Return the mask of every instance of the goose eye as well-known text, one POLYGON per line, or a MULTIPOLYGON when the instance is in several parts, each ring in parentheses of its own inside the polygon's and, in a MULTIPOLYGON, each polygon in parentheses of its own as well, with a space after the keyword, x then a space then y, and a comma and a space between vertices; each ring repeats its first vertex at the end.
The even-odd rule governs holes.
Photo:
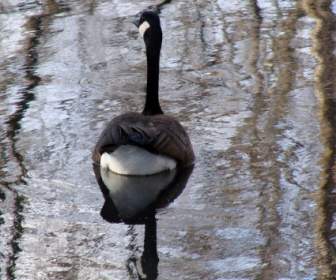
POLYGON ((150 24, 146 21, 143 21, 139 27, 139 32, 142 38, 147 30, 148 29, 150 28, 150 24))

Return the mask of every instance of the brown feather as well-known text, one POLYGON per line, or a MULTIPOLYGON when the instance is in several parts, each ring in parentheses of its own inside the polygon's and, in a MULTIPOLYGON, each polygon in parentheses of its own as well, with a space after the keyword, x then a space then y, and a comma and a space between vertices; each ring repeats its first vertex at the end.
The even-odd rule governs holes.
POLYGON ((179 166, 188 166, 194 163, 194 154, 190 140, 187 134, 181 124, 171 116, 159 115, 146 116, 138 113, 127 113, 113 119, 107 126, 102 133, 94 149, 92 157, 94 162, 99 164, 102 153, 107 152, 113 152, 119 145, 133 144, 144 148, 154 153, 165 155, 174 159, 178 162, 179 166))

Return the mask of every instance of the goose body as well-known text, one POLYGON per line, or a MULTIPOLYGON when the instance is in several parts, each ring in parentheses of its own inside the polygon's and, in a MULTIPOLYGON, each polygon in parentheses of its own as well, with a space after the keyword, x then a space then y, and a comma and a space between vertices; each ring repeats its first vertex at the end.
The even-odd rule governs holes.
POLYGON ((113 119, 106 127, 100 136, 93 153, 93 161, 103 169, 108 170, 121 175, 153 175, 168 170, 172 170, 179 166, 183 167, 192 165, 194 161, 194 155, 191 143, 186 132, 179 122, 174 118, 170 116, 164 115, 160 106, 158 94, 159 80, 159 61, 162 37, 160 22, 158 15, 150 11, 144 11, 136 24, 139 28, 139 32, 144 39, 146 47, 147 65, 147 87, 145 107, 142 113, 129 113, 123 114, 113 119))

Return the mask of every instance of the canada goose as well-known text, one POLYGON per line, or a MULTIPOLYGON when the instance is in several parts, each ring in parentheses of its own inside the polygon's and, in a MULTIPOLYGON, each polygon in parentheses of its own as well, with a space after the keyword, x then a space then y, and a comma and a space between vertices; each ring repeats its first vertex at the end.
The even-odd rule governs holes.
POLYGON ((179 122, 173 117, 164 115, 160 105, 158 92, 159 88, 159 68, 160 54, 162 39, 162 33, 159 16, 155 13, 151 11, 143 11, 140 17, 135 23, 145 43, 147 60, 147 84, 145 105, 142 113, 125 113, 113 119, 108 124, 100 136, 93 152, 93 159, 94 163, 99 164, 101 169, 108 169, 115 173, 123 175, 151 175, 167 170, 172 170, 178 167, 183 167, 192 165, 194 161, 194 155, 191 143, 186 132, 179 122))

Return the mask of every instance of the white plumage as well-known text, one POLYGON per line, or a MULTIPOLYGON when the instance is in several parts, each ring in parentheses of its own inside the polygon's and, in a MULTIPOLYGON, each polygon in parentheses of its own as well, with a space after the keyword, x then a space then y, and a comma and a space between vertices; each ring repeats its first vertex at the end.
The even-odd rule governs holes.
POLYGON ((137 146, 131 145, 122 145, 116 149, 113 153, 103 153, 101 157, 100 162, 101 168, 106 168, 115 173, 123 175, 150 175, 162 172, 162 171, 175 169, 176 165, 176 161, 166 156, 157 154, 150 153, 150 152, 137 146))

